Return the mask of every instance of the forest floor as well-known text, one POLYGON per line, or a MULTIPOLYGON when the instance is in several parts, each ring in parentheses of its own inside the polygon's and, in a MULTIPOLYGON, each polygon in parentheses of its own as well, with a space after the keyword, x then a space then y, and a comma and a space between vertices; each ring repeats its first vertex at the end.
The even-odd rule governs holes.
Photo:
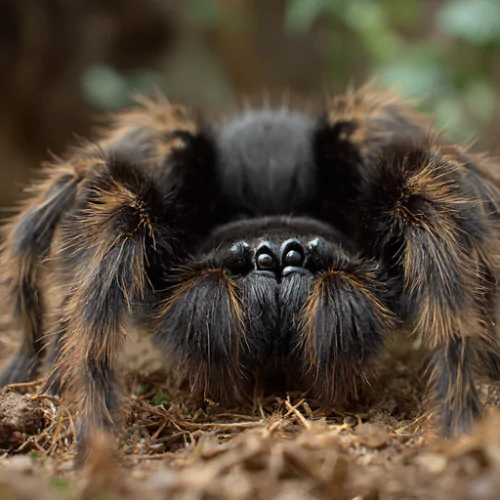
MULTIPOLYGON (((494 499, 500 496, 500 409, 500 388, 482 383, 480 388, 488 413, 471 435, 449 440, 438 438, 432 429, 432 419, 424 410, 425 385, 418 364, 391 358, 370 390, 370 396, 353 410, 325 410, 314 401, 293 393, 258 398, 247 408, 223 408, 212 402, 198 406, 180 389, 175 389, 155 363, 138 362, 130 371, 127 400, 123 407, 125 422, 118 446, 106 435, 94 441, 87 464, 78 469, 74 463, 74 418, 60 399, 37 394, 37 384, 18 385, 0 391, 0 500, 117 499, 255 500, 266 499, 292 500, 297 499, 361 500, 390 499, 494 499)), ((13 348, 8 334, 0 352, 6 356, 13 348)))

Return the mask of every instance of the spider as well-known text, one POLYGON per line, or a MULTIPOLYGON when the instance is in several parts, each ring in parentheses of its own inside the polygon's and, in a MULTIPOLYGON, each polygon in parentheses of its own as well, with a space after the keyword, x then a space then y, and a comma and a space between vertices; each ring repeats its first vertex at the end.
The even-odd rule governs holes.
POLYGON ((118 115, 98 139, 47 165, 44 178, 33 185, 24 208, 4 227, 3 271, 14 313, 23 332, 22 346, 0 376, 1 386, 27 380, 46 362, 50 368, 43 390, 63 394, 76 404, 78 419, 77 441, 84 444, 94 432, 119 428, 122 379, 121 353, 127 329, 133 324, 149 332, 171 370, 188 383, 194 393, 224 402, 241 401, 250 396, 256 383, 283 375, 331 406, 355 396, 357 384, 365 380, 391 332, 406 324, 421 337, 430 357, 429 393, 444 436, 468 431, 482 409, 475 383, 478 376, 500 379, 500 348, 494 327, 499 253, 500 184, 493 175, 494 163, 432 133, 428 121, 392 95, 362 88, 332 98, 321 113, 310 114, 286 108, 245 110, 224 121, 207 124, 188 109, 158 96, 118 115), (41 276, 50 267, 50 281, 60 287, 62 297, 53 326, 47 327, 46 303, 50 298, 41 276), (55 339, 53 350, 45 349, 48 336, 55 339))

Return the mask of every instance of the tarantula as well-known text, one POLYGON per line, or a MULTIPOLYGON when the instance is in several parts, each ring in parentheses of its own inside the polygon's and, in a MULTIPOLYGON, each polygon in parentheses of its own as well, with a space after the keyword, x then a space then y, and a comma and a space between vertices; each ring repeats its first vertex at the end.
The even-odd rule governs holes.
POLYGON ((13 304, 13 311, 23 331, 22 346, 0 378, 1 385, 30 379, 46 358, 51 369, 44 390, 65 393, 78 406, 78 442, 98 430, 115 428, 119 422, 120 355, 129 324, 149 331, 170 366, 200 395, 223 401, 242 400, 251 393, 256 382, 284 374, 330 406, 353 394, 393 329, 404 322, 421 336, 430 356, 430 388, 445 436, 468 430, 482 408, 474 382, 477 376, 500 377, 500 348, 494 327, 499 253, 500 185, 491 172, 495 164, 433 134, 427 121, 393 96, 364 89, 333 98, 322 114, 312 115, 284 108, 248 110, 220 123, 205 124, 187 109, 158 97, 118 116, 99 139, 48 165, 45 178, 33 186, 26 207, 6 226, 3 251, 4 275, 13 304), (44 319, 47 296, 40 276, 49 263, 52 281, 62 288, 62 297, 54 327, 47 328, 44 319), (46 356, 47 329, 56 343, 46 356))

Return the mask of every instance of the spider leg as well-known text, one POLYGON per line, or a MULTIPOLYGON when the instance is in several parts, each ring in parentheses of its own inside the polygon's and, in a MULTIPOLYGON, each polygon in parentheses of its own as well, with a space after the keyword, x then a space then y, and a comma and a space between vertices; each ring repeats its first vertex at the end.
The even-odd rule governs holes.
POLYGON ((204 398, 210 397, 223 402, 240 401, 245 397, 241 387, 245 377, 238 362, 241 352, 245 347, 244 311, 242 302, 241 289, 224 269, 213 267, 184 270, 179 276, 179 284, 173 285, 172 292, 161 308, 159 325, 155 333, 155 341, 175 367, 175 371, 182 380, 187 380, 193 393, 204 398), (231 386, 226 385, 231 379, 231 386))
MULTIPOLYGON (((171 265, 183 258, 189 247, 199 241, 210 228, 210 211, 206 209, 213 197, 214 164, 212 141, 183 107, 171 105, 161 98, 157 101, 143 101, 143 107, 118 116, 96 144, 83 144, 64 164, 52 168, 48 181, 38 186, 39 196, 8 228, 3 259, 9 269, 7 276, 14 275, 11 293, 22 306, 20 314, 23 325, 23 348, 14 363, 23 362, 6 372, 5 381, 22 380, 28 375, 29 367, 37 361, 35 344, 42 336, 41 307, 37 300, 45 297, 38 290, 36 267, 47 256, 55 262, 53 278, 63 294, 58 323, 54 328, 56 343, 51 360, 52 370, 44 389, 53 392, 63 388, 80 413, 77 435, 78 445, 84 445, 95 431, 113 428, 119 419, 118 402, 121 384, 119 359, 126 329, 131 320, 153 322, 151 315, 171 265), (16 290, 24 285, 22 293, 16 290)), ((80 457, 86 452, 82 446, 80 457)))
POLYGON ((480 283, 480 293, 478 293, 476 298, 480 321, 483 329, 483 333, 470 339, 476 354, 474 369, 480 377, 486 376, 491 380, 496 381, 500 381, 500 340, 498 336, 498 329, 496 324, 498 307, 498 290, 497 281, 492 273, 493 269, 488 269, 489 263, 483 261, 481 264, 480 283))
POLYGON ((67 310, 69 302, 69 296, 65 296, 60 305, 60 310, 56 313, 56 317, 51 330, 48 335, 54 338, 52 348, 48 356, 47 365, 50 369, 42 387, 42 392, 51 395, 60 395, 64 393, 67 381, 64 380, 63 375, 57 368, 62 353, 62 349, 68 334, 68 317, 67 310))
POLYGON ((450 435, 467 430, 482 410, 474 382, 474 365, 477 359, 477 341, 483 342, 487 335, 478 305, 483 293, 480 268, 481 256, 489 259, 492 254, 495 234, 488 220, 481 211, 481 205, 462 181, 460 165, 441 154, 439 147, 430 142, 420 145, 404 144, 394 145, 392 152, 369 173, 362 205, 364 209, 363 230, 364 245, 370 253, 380 259, 394 277, 399 278, 401 295, 394 305, 402 317, 411 320, 432 355, 430 390, 441 420, 443 434, 450 435))
POLYGON ((496 324, 498 319, 498 290, 500 263, 500 252, 496 236, 500 229, 500 180, 492 174, 498 171, 498 165, 482 155, 474 155, 455 145, 447 145, 441 148, 444 157, 457 165, 464 184, 469 191, 471 196, 479 202, 478 206, 483 218, 484 223, 492 235, 486 251, 480 247, 474 248, 479 265, 480 293, 476 295, 477 305, 485 333, 472 339, 477 355, 477 364, 475 368, 479 375, 486 375, 494 381, 500 380, 500 340, 496 324))
POLYGON ((0 375, 0 386, 27 380, 38 371, 41 361, 41 352, 44 347, 42 317, 44 311, 40 292, 39 269, 42 262, 49 254, 54 232, 63 214, 72 205, 78 185, 83 177, 79 172, 62 165, 53 167, 47 170, 47 178, 42 181, 33 189, 36 193, 34 200, 15 218, 4 229, 6 236, 2 258, 3 274, 6 278, 9 294, 13 303, 14 318, 24 333, 21 346, 0 375))
MULTIPOLYGON (((42 361, 39 353, 45 342, 43 315, 46 297, 39 274, 47 260, 56 261, 56 268, 60 267, 59 251, 60 241, 59 229, 62 224, 69 226, 75 223, 75 219, 68 218, 68 213, 91 172, 110 159, 116 162, 131 163, 146 174, 147 182, 156 181, 158 185, 169 186, 179 185, 180 197, 187 205, 185 209, 186 219, 194 221, 192 225, 184 227, 185 233, 198 237, 199 227, 198 221, 205 222, 192 198, 204 205, 209 195, 212 175, 210 143, 203 134, 198 134, 200 128, 184 107, 171 105, 160 97, 155 101, 144 100, 142 107, 116 116, 113 124, 100 136, 97 144, 87 143, 73 151, 68 159, 47 167, 46 177, 30 188, 32 196, 26 206, 5 228, 4 246, 2 254, 2 269, 15 317, 22 332, 22 346, 0 376, 0 385, 27 380, 42 361), (197 190, 198 180, 205 190, 197 190), (192 182, 192 174, 197 179, 192 182)), ((54 339, 54 352, 49 357, 49 367, 55 361, 61 340, 65 335, 65 322, 62 317, 50 336, 54 339)), ((50 276, 61 280, 56 283, 59 287, 65 284, 64 272, 50 276)), ((59 384, 52 378, 51 391, 57 390, 59 384)))
POLYGON ((359 217, 359 197, 362 193, 366 167, 377 163, 380 155, 394 144, 406 140, 423 140, 428 136, 429 125, 417 113, 391 94, 376 92, 368 86, 355 91, 350 91, 331 100, 327 105, 327 112, 319 122, 313 138, 313 146, 318 179, 318 198, 322 201, 321 215, 333 225, 351 238, 356 238, 358 225, 352 222, 359 217))
MULTIPOLYGON (((173 250, 170 239, 173 235, 172 218, 175 208, 169 204, 169 199, 151 183, 139 169, 125 163, 109 161, 88 173, 84 185, 60 230, 61 259, 67 286, 60 327, 63 333, 53 374, 63 381, 72 401, 76 402, 80 416, 77 440, 80 446, 93 431, 113 428, 119 420, 118 400, 122 386, 119 360, 127 326, 135 307, 144 300, 149 285, 147 273, 148 265, 154 261, 156 254, 170 255, 173 250)), ((54 377, 47 382, 49 387, 54 377)))
POLYGON ((372 93, 369 88, 339 96, 331 102, 328 114, 314 137, 323 199, 332 208, 331 219, 347 234, 357 240, 368 256, 377 258, 387 270, 393 282, 395 297, 391 307, 402 317, 414 322, 430 352, 434 353, 432 362, 431 393, 442 419, 443 433, 448 435, 469 427, 481 408, 473 380, 477 373, 498 379, 500 374, 500 346, 494 323, 494 298, 498 289, 499 250, 497 244, 500 215, 500 188, 488 160, 471 154, 455 145, 434 139, 431 133, 431 124, 396 99, 380 93, 372 93))
POLYGON ((299 330, 303 352, 304 371, 314 376, 314 392, 318 393, 323 400, 333 404, 355 394, 358 377, 364 375, 385 341, 388 334, 393 327, 394 317, 386 305, 388 292, 384 278, 377 264, 373 262, 348 255, 345 250, 336 243, 319 240, 310 251, 308 264, 316 274, 311 290, 301 314, 299 330))

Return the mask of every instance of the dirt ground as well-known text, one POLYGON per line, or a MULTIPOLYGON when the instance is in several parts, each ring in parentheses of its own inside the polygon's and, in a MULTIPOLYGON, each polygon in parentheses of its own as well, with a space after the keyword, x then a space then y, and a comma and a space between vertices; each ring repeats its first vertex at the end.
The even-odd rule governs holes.
MULTIPOLYGON (((147 360, 147 349, 133 360, 128 382, 129 396, 123 408, 126 423, 118 446, 106 435, 94 441, 89 462, 79 470, 74 463, 74 418, 61 400, 37 394, 37 383, 9 387, 0 393, 0 500, 119 499, 251 500, 336 499, 492 499, 500 497, 500 409, 500 388, 484 384, 480 388, 489 411, 472 435, 450 440, 439 439, 432 429, 432 417, 424 411, 424 386, 417 356, 387 358, 380 376, 354 410, 326 410, 299 394, 287 394, 259 397, 247 408, 223 408, 212 402, 198 406, 160 370, 158 360, 147 360)), ((15 342, 12 333, 2 336, 2 357, 11 352, 15 342)))

